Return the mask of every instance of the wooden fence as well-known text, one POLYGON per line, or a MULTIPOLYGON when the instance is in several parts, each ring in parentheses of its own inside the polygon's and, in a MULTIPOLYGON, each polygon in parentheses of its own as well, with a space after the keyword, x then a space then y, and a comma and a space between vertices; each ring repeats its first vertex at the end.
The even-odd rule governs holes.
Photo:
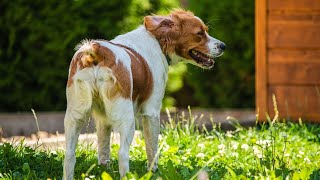
POLYGON ((256 107, 261 119, 265 119, 265 114, 268 113, 272 116, 274 107, 272 99, 273 93, 277 100, 277 106, 281 116, 287 118, 296 119, 300 117, 304 120, 320 122, 320 0, 255 0, 255 19, 256 57, 256 107))

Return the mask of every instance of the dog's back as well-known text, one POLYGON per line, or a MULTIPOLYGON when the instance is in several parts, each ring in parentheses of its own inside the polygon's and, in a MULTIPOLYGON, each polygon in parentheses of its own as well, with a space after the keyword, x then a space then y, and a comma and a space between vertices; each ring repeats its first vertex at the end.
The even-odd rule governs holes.
POLYGON ((156 67, 151 68, 146 59, 132 48, 129 47, 122 44, 118 44, 114 42, 99 40, 86 40, 77 46, 77 50, 71 62, 69 72, 67 87, 69 87, 74 83, 75 79, 80 80, 80 74, 91 72, 91 77, 86 77, 86 81, 91 78, 91 93, 100 95, 100 98, 103 99, 103 92, 99 92, 102 85, 101 83, 109 84, 107 87, 107 98, 110 100, 120 96, 127 99, 131 99, 136 104, 135 111, 151 96, 154 86, 154 74, 157 76, 154 72, 150 72, 156 67), (108 80, 100 73, 108 74, 113 81, 114 85, 110 84, 108 80), (102 81, 103 79, 107 81, 102 81))

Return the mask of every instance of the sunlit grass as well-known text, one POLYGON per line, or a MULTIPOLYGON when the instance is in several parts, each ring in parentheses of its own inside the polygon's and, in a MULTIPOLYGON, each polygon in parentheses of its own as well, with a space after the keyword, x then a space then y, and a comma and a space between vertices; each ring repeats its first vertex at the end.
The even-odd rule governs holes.
MULTIPOLYGON (((173 118, 169 117, 169 122, 161 128, 159 170, 153 174, 147 172, 144 139, 137 139, 135 145, 130 147, 130 172, 127 179, 150 179, 156 179, 160 177, 164 179, 197 179, 198 176, 206 177, 213 179, 320 179, 320 125, 311 124, 286 122, 273 119, 265 123, 259 124, 255 127, 245 128, 234 122, 235 131, 223 131, 218 124, 212 124, 213 128, 210 132, 203 125, 200 129, 195 123, 195 119, 190 110, 188 118, 183 115, 173 118)), ((23 142, 5 143, 0 146, 0 179, 62 179, 62 165, 64 154, 62 150, 52 151, 45 151, 38 148, 33 149, 25 146, 23 142)), ((75 179, 110 179, 119 179, 117 153, 119 145, 112 145, 110 168, 97 165, 97 151, 91 144, 79 144, 76 152, 77 162, 75 172, 75 179)))

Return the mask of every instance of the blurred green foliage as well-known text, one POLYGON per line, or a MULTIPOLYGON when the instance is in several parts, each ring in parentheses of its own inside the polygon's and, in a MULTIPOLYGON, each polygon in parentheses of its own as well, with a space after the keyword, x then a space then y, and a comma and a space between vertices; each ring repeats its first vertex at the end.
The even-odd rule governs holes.
MULTIPOLYGON (((187 65, 184 63, 180 63, 173 65, 169 66, 168 79, 167 85, 166 87, 165 96, 163 100, 163 105, 162 103, 163 110, 166 108, 171 108, 176 106, 177 104, 177 98, 172 96, 174 93, 178 93, 181 91, 183 91, 184 83, 184 77, 187 71, 187 65)), ((186 102, 185 99, 180 99, 180 101, 185 102, 186 102)), ((186 105, 184 108, 187 107, 186 105)))
POLYGON ((168 0, 119 0, 97 1, 83 0, 63 1, 49 0, 45 1, 39 0, 33 0, 15 1, 5 0, 0 2, 0 73, 0 111, 29 111, 31 107, 37 110, 64 110, 66 105, 65 90, 69 64, 74 52, 75 45, 85 38, 92 39, 96 38, 103 39, 111 39, 117 35, 133 29, 143 22, 143 18, 146 14, 167 12, 174 7, 179 6, 178 1, 168 0))
MULTIPOLYGON (((32 0, 16 1, 2 0, 0 4, 0 104, 0 111, 29 111, 31 107, 36 110, 64 110, 66 105, 65 90, 69 64, 74 52, 73 47, 83 39, 111 39, 117 35, 131 30, 143 23, 143 16, 153 13, 160 14, 167 14, 172 8, 180 6, 179 0, 116 0, 100 1, 78 0, 60 2, 52 0, 32 0)), ((254 101, 254 24, 254 0, 228 1, 204 0, 205 1, 189 0, 183 2, 187 2, 187 8, 203 19, 210 27, 210 34, 226 43, 227 49, 224 55, 216 60, 216 66, 211 70, 205 70, 189 65, 179 64, 169 69, 169 79, 163 106, 171 106, 175 105, 184 107, 191 105, 206 107, 254 107, 254 101)))
POLYGON ((215 67, 211 70, 202 70, 193 66, 188 66, 188 72, 185 77, 186 89, 179 92, 174 95, 181 106, 193 105, 205 107, 224 108, 243 108, 254 107, 254 47, 254 0, 229 0, 225 1, 217 0, 206 0, 202 1, 194 0, 188 0, 188 8, 203 20, 209 27, 209 34, 225 43, 227 48, 223 56, 216 59, 215 67), (189 104, 184 104, 180 99, 179 93, 186 95, 193 95, 194 101, 188 101, 189 104))

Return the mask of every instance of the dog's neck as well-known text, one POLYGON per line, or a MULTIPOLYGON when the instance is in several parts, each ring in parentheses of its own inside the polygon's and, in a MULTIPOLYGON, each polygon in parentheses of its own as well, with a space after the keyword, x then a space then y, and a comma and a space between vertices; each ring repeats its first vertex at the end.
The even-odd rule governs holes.
MULTIPOLYGON (((161 60, 164 61, 164 65, 167 66, 172 64, 176 64, 177 62, 181 61, 181 57, 175 54, 166 54, 163 52, 161 47, 157 39, 149 32, 148 32, 144 26, 141 26, 136 29, 132 31, 122 35, 117 36, 116 38, 112 40, 112 42, 124 45, 133 49, 137 52, 140 53, 146 52, 151 53, 157 53, 157 55, 155 56, 161 57, 161 60)), ((168 66, 164 68, 168 69, 168 66)))

